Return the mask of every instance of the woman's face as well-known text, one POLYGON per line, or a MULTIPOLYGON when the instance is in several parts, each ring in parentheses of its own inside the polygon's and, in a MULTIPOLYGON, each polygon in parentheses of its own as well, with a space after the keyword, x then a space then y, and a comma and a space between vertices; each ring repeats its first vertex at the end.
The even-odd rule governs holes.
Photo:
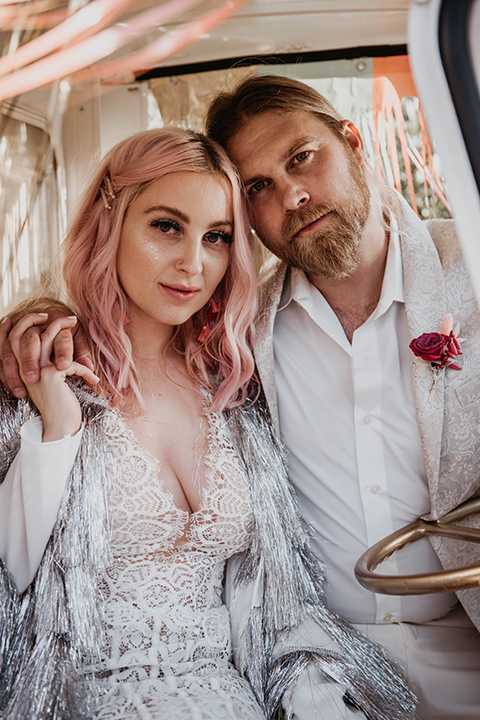
POLYGON ((119 279, 128 299, 130 320, 154 325, 176 326, 183 323, 207 303, 226 272, 229 261, 229 250, 233 229, 232 193, 228 183, 221 175, 186 171, 172 173, 153 182, 142 191, 129 207, 124 220, 117 257, 117 270, 119 279))

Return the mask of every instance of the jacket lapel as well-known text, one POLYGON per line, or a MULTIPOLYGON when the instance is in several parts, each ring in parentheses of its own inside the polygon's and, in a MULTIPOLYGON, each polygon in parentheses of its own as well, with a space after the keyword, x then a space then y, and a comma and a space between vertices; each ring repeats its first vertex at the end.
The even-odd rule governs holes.
POLYGON ((256 337, 254 351, 257 368, 275 429, 279 435, 279 429, 278 408, 275 381, 273 344, 273 328, 276 314, 283 288, 287 266, 275 259, 269 267, 265 268, 261 280, 259 306, 259 311, 256 326, 256 337))
MULTIPOLYGON (((405 305, 410 341, 424 333, 439 332, 442 321, 447 314, 445 285, 443 271, 438 254, 430 236, 424 225, 412 210, 403 204, 399 222, 404 278, 405 305)), ((435 499, 437 495, 442 438, 444 407, 444 377, 445 369, 434 371, 431 365, 412 354, 412 375, 414 396, 432 504, 432 513, 435 517, 435 499)))

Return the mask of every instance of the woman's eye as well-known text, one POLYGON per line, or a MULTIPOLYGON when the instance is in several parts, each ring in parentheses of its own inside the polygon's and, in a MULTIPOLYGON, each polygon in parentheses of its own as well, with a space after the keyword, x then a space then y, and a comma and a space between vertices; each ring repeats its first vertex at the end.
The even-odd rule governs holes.
POLYGON ((259 193, 266 185, 267 184, 265 180, 259 180, 250 187, 248 191, 248 195, 254 195, 259 193))
POLYGON ((208 243, 213 244, 219 244, 223 243, 230 244, 232 241, 232 234, 227 232, 221 231, 213 231, 205 234, 205 239, 208 243))
POLYGON ((158 228, 162 233, 167 234, 175 233, 180 232, 180 228, 179 224, 175 221, 171 220, 153 220, 148 224, 152 227, 158 228))

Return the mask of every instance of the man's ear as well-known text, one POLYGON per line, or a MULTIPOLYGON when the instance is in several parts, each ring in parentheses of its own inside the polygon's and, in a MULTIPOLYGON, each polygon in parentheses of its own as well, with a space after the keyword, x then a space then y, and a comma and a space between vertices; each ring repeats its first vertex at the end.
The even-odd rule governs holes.
POLYGON ((365 161, 365 151, 363 141, 360 133, 357 127, 349 120, 344 120, 342 123, 342 130, 345 138, 352 150, 359 164, 362 165, 365 161))

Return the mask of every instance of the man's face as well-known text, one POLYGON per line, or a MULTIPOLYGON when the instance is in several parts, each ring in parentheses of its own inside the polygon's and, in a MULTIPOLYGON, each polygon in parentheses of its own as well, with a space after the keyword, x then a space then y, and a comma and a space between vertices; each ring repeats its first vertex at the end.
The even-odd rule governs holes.
POLYGON ((339 278, 349 276, 358 265, 362 231, 369 215, 370 192, 363 173, 363 146, 355 128, 350 123, 345 129, 346 145, 320 120, 309 113, 301 111, 284 112, 269 110, 248 120, 230 142, 229 153, 239 170, 246 187, 251 223, 264 244, 281 259, 313 276, 339 278))

